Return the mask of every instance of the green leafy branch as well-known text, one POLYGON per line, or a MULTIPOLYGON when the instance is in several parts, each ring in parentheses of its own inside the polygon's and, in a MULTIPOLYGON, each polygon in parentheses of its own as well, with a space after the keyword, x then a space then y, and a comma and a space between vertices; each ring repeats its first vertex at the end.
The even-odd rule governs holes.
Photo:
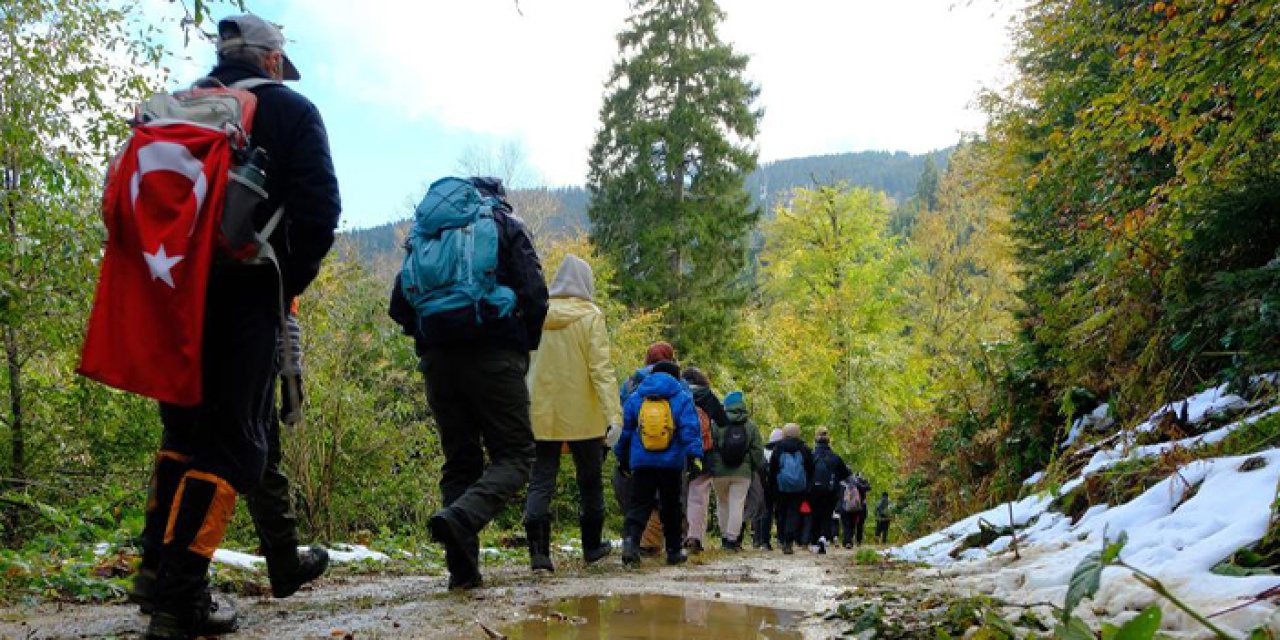
MULTIPOLYGON (((1061 622, 1055 629, 1055 636, 1075 640, 1096 637, 1080 619, 1072 616, 1072 612, 1081 601, 1096 594, 1100 587, 1101 574, 1105 567, 1114 566, 1128 569, 1137 581, 1150 589, 1184 612, 1213 633, 1217 638, 1229 640, 1233 637, 1215 625, 1176 596, 1158 579, 1146 572, 1125 562, 1119 555, 1127 542, 1127 534, 1122 533, 1117 539, 1109 542, 1104 540, 1103 549, 1089 553, 1077 566, 1071 577, 1065 601, 1061 611, 1061 622)), ((1150 640, 1159 628, 1162 613, 1159 605, 1152 605, 1118 629, 1105 624, 1102 630, 1102 639, 1107 640, 1150 640)))

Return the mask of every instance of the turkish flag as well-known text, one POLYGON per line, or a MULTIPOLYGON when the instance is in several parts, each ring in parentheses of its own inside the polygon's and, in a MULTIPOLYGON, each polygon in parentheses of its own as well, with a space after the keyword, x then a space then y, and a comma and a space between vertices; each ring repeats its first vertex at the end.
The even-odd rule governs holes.
POLYGON ((202 402, 202 345, 207 287, 230 163, 230 145, 224 132, 192 124, 157 123, 138 126, 109 171, 103 213, 108 235, 100 275, 78 372, 104 384, 176 405, 193 406, 202 402))

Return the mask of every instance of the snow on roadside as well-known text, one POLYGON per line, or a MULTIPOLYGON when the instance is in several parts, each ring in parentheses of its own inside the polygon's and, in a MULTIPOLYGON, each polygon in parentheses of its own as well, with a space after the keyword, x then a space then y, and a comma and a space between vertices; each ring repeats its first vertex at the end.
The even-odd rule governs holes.
MULTIPOLYGON (((327 549, 331 563, 337 564, 348 563, 366 560, 378 562, 384 562, 389 560, 388 556, 380 552, 372 550, 362 545, 336 544, 327 549)), ((265 571, 265 559, 261 556, 220 548, 214 552, 213 562, 252 571, 265 571)), ((299 551, 305 551, 309 547, 299 547, 299 551)))
MULTIPOLYGON (((1012 537, 1002 536, 983 548, 971 548, 952 556, 961 540, 979 531, 980 519, 1000 528, 1010 524, 1010 503, 973 515, 939 531, 889 551, 893 557, 940 567, 963 587, 1018 603, 1063 602, 1071 573, 1083 557, 1123 531, 1130 537, 1121 559, 1155 576, 1198 611, 1211 612, 1230 608, 1267 589, 1280 586, 1280 576, 1231 577, 1214 574, 1210 570, 1240 548, 1258 542, 1266 532, 1280 474, 1280 449, 1271 449, 1257 454, 1192 461, 1127 504, 1092 506, 1074 525, 1066 515, 1048 510, 1053 498, 1046 491, 1012 503, 1013 524, 1026 527, 1018 533, 1019 562, 1011 556, 1012 537), (1260 468, 1242 472, 1244 461, 1256 457, 1266 463, 1260 468)), ((1279 412, 1279 405, 1210 432, 1181 440, 1131 448, 1132 436, 1112 439, 1113 446, 1096 452, 1080 474, 1058 490, 1062 495, 1081 485, 1087 477, 1127 460, 1160 455, 1176 447, 1190 449, 1222 441, 1232 431, 1279 412)), ((1105 570, 1100 591, 1080 615, 1125 619, 1161 599, 1118 567, 1105 570)), ((1137 429, 1152 430, 1166 412, 1176 412, 1195 424, 1216 413, 1247 408, 1248 403, 1222 386, 1162 407, 1137 429)), ((1276 614, 1278 619, 1270 623, 1280 632, 1280 615, 1272 604, 1256 604, 1214 620, 1242 634, 1276 614)), ((1188 617, 1166 604, 1164 629, 1181 637, 1198 637, 1204 631, 1188 617)), ((1033 484, 1043 476, 1035 475, 1026 484, 1033 484)))

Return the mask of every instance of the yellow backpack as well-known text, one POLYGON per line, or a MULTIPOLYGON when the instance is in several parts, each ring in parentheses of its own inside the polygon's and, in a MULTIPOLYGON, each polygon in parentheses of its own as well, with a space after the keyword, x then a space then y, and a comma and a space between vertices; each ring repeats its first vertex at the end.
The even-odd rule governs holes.
POLYGON ((664 398, 654 397, 644 399, 640 409, 638 418, 640 438, 643 448, 647 451, 656 452, 665 451, 670 447, 674 432, 674 420, 669 401, 664 398))

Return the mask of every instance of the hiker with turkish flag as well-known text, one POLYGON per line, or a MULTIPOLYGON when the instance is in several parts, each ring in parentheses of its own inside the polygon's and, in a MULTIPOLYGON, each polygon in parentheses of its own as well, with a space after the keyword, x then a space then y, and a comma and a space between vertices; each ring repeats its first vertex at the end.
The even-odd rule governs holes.
MULTIPOLYGON (((154 466, 142 538, 143 556, 129 597, 151 616, 146 638, 188 638, 229 633, 237 627, 235 611, 210 597, 207 569, 232 517, 237 496, 256 490, 266 468, 280 351, 292 350, 285 330, 286 304, 305 290, 332 245, 341 207, 325 129, 316 106, 281 83, 301 77, 283 50, 284 40, 279 28, 249 13, 218 22, 218 63, 209 76, 181 93, 155 95, 140 107, 132 138, 110 168, 104 203, 108 239, 80 367, 81 373, 110 385, 159 400, 164 433, 154 466)), ((317 566, 292 546, 274 551, 285 584, 314 579, 308 568, 317 566)))

